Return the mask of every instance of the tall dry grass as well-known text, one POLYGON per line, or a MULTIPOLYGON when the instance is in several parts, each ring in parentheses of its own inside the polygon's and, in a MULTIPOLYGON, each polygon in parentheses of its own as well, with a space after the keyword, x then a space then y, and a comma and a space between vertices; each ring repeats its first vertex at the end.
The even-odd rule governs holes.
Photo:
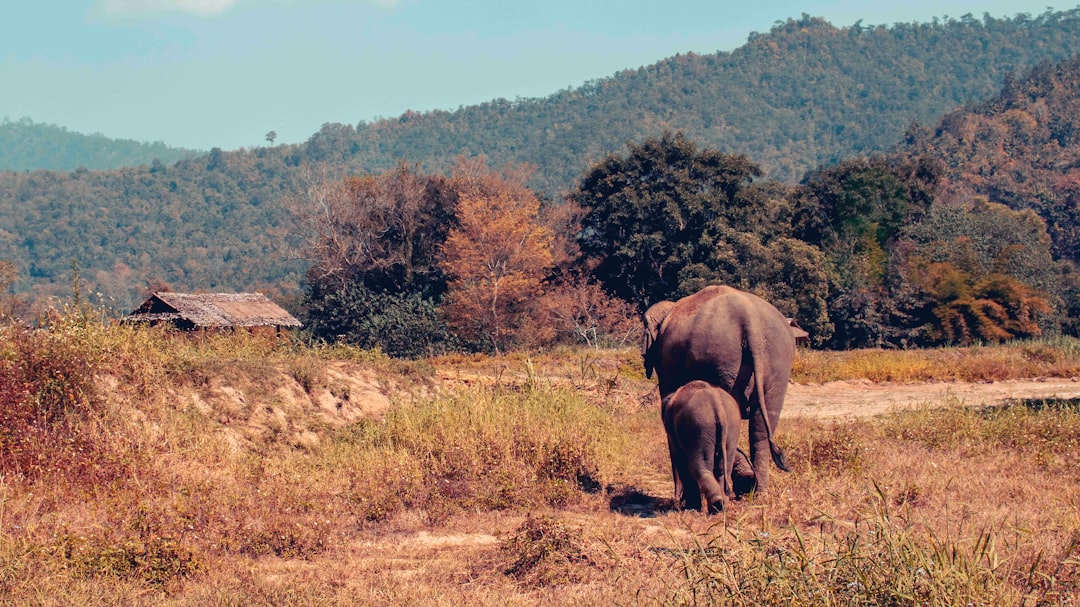
MULTIPOLYGON (((776 476, 772 495, 736 502, 718 518, 670 510, 670 473, 657 413, 638 402, 647 389, 637 352, 588 350, 400 362, 369 352, 238 334, 207 335, 194 339, 163 331, 108 325, 72 314, 56 316, 44 330, 0 329, 0 605, 258 605, 913 604, 1073 605, 1078 587, 1080 413, 1069 400, 977 412, 949 403, 879 419, 839 423, 784 418, 778 436, 795 468, 791 474, 776 476), (317 396, 335 390, 329 372, 343 363, 364 371, 386 386, 424 385, 414 393, 390 388, 391 405, 380 418, 331 425, 318 415, 317 396), (245 436, 209 396, 213 386, 242 387, 247 411, 275 409, 301 419, 317 440, 298 444, 283 425, 245 436), (281 387, 312 398, 290 409, 281 400, 281 387), (191 405, 200 394, 210 408, 191 405)), ((923 353, 799 353, 801 381, 858 378, 890 380, 1002 378, 1007 374, 1077 374, 1077 342, 1060 340, 923 353)))
POLYGON ((389 374, 406 384, 432 372, 424 363, 400 363, 375 354, 236 334, 188 338, 159 330, 58 321, 43 331, 4 327, 0 357, 0 411, 9 421, 0 439, 0 597, 20 597, 19 603, 46 594, 49 602, 98 604, 102 596, 166 596, 215 571, 222 561, 268 558, 310 559, 332 552, 379 525, 406 515, 432 526, 465 513, 568 506, 601 489, 620 467, 627 440, 609 413, 591 406, 571 390, 536 383, 511 390, 483 388, 397 403, 381 417, 339 427, 313 424, 321 439, 301 450, 282 433, 267 432, 257 441, 242 441, 216 413, 197 410, 185 395, 217 382, 244 381, 250 407, 278 406, 274 390, 283 382, 295 382, 304 393, 326 384, 326 366, 343 359, 361 365, 385 380, 389 374), (82 600, 61 589, 76 589, 82 600))
POLYGON ((1035 410, 1022 406, 984 412, 948 405, 894 415, 876 421, 825 423, 812 420, 789 420, 780 438, 789 446, 789 458, 796 463, 793 474, 779 477, 780 490, 760 504, 743 504, 708 528, 693 520, 683 537, 672 537, 656 559, 668 569, 668 584, 649 585, 649 601, 657 604, 816 605, 1074 605, 1080 589, 1080 494, 1072 464, 1080 448, 1080 412, 1074 404, 1035 410))
POLYGON ((1043 377, 1080 377, 1080 339, 1065 337, 1054 337, 988 346, 954 347, 920 350, 893 350, 871 349, 844 352, 801 350, 796 358, 792 376, 794 381, 804 383, 821 383, 840 380, 865 379, 876 382, 913 382, 946 381, 984 382, 1043 377))

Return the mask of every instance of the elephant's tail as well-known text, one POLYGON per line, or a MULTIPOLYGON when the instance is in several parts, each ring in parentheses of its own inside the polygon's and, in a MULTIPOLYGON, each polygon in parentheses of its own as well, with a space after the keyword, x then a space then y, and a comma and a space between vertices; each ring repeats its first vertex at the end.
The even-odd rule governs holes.
POLYGON ((754 372, 755 390, 758 396, 759 406, 765 427, 771 456, 777 467, 783 471, 790 472, 784 452, 775 442, 765 397, 764 384, 763 362, 765 354, 763 347, 757 347, 754 340, 750 343, 754 372))
POLYGON ((785 454, 781 448, 774 442, 770 435, 769 443, 771 455, 774 462, 779 469, 786 472, 790 472, 790 469, 787 463, 785 454))

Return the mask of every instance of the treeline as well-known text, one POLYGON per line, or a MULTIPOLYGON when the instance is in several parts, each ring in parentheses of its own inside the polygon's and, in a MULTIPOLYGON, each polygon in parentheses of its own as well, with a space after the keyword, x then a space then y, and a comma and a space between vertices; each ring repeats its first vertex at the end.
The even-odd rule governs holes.
MULTIPOLYGON (((626 149, 626 141, 641 142, 677 131, 704 148, 747 156, 764 178, 791 186, 809 170, 888 148, 913 121, 932 124, 946 110, 999 89, 1009 73, 1044 60, 1065 58, 1080 42, 1080 12, 1047 12, 1037 17, 962 19, 931 23, 837 28, 811 17, 786 21, 731 53, 679 56, 541 99, 493 102, 450 112, 413 113, 357 126, 327 124, 306 143, 227 152, 216 148, 204 156, 117 170, 0 172, 0 259, 15 264, 14 290, 36 300, 71 293, 71 265, 77 260, 86 290, 123 312, 136 305, 147 288, 166 286, 186 290, 262 290, 279 299, 301 293, 309 263, 297 253, 304 231, 289 214, 288 204, 319 183, 338 183, 347 175, 380 175, 405 160, 425 175, 450 175, 459 158, 485 157, 492 168, 526 163, 536 168, 526 184, 544 202, 561 202, 597 161, 626 149)), ((1049 219, 1052 234, 1066 223, 1049 219)), ((988 190, 987 199, 1013 203, 988 190)))
POLYGON ((572 235, 578 230, 572 205, 546 205, 525 183, 531 171, 523 166, 492 170, 481 160, 460 158, 450 177, 419 172, 418 168, 404 163, 378 176, 347 177, 342 182, 317 184, 293 208, 307 235, 304 249, 315 262, 307 272, 308 289, 302 309, 307 330, 319 337, 382 350, 396 356, 415 356, 457 349, 495 351, 549 345, 563 341, 592 343, 634 334, 637 325, 632 308, 569 271, 576 250, 572 235))
POLYGON ((45 169, 49 170, 68 171, 80 168, 91 170, 106 170, 129 166, 148 165, 155 160, 169 164, 185 158, 203 155, 205 152, 170 147, 161 142, 145 143, 129 140, 112 139, 100 134, 88 135, 72 132, 60 126, 37 123, 26 117, 14 121, 6 117, 0 123, 0 170, 16 171, 45 169))
POLYGON ((460 162, 449 179, 421 173, 406 164, 376 177, 354 178, 314 191, 298 210, 309 229, 308 249, 319 261, 309 270, 305 309, 308 328, 317 335, 408 356, 460 348, 489 350, 624 340, 635 333, 627 321, 656 301, 689 295, 707 284, 723 283, 758 293, 801 322, 815 345, 826 347, 901 347, 1001 341, 1077 329, 1070 302, 1078 292, 1070 260, 1055 261, 1045 221, 1031 210, 1015 210, 977 196, 961 200, 949 195, 942 161, 909 151, 891 156, 850 160, 812 172, 798 187, 761 179, 761 169, 747 158, 700 147, 679 133, 636 143, 592 166, 563 205, 542 205, 520 177, 499 176, 482 164, 460 162))
POLYGON ((148 288, 172 287, 178 290, 260 290, 275 296, 299 292, 306 263, 296 257, 295 226, 284 205, 284 198, 299 191, 300 184, 314 170, 299 167, 287 148, 259 149, 249 153, 226 153, 214 148, 209 155, 168 165, 156 162, 144 167, 97 172, 92 171, 0 173, 0 258, 14 263, 20 270, 13 288, 34 300, 71 294, 73 261, 77 261, 88 294, 101 294, 105 304, 124 312, 135 308, 148 288))
MULTIPOLYGON (((752 159, 702 147, 679 133, 650 138, 591 166, 564 203, 502 221, 497 214, 499 196, 489 191, 484 205, 454 207, 455 195, 444 196, 426 241, 432 254, 421 290, 404 281, 367 280, 384 274, 354 266, 334 288, 313 288, 306 301, 311 327, 324 337, 375 345, 400 355, 453 347, 504 347, 625 338, 627 310, 687 295, 710 283, 728 284, 761 294, 810 331, 814 345, 831 348, 900 347, 996 342, 1051 333, 1080 334, 1080 274, 1076 272, 1080 170, 1080 58, 1041 66, 1013 80, 993 99, 947 114, 935 129, 911 128, 904 144, 890 154, 850 159, 817 168, 794 187, 768 178, 752 159), (492 267, 513 270, 478 254, 498 250, 475 226, 477 214, 509 243, 532 243, 530 286, 516 301, 494 282, 472 284, 472 309, 454 308, 460 286, 451 279, 472 263, 474 275, 490 277, 492 267), (444 258, 452 234, 465 230, 477 255, 444 258), (499 309, 502 323, 483 332, 465 326, 499 309), (539 225, 540 234, 528 239, 508 226, 539 225), (338 313, 351 325, 325 323, 338 313)), ((366 244, 396 232, 381 223, 369 230, 339 229, 322 233, 363 233, 366 244)), ((352 204, 359 209, 385 208, 371 195, 352 204)), ((398 179, 409 171, 401 168, 378 179, 398 179)), ((367 244, 380 260, 397 258, 367 244)))

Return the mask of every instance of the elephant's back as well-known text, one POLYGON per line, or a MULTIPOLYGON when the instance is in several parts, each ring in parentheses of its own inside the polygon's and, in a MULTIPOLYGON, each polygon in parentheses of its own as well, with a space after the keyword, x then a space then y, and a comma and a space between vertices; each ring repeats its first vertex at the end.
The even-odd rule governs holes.
POLYGON ((794 353, 795 343, 794 335, 789 327, 789 321, 775 306, 755 294, 724 286, 722 290, 717 290, 712 298, 701 302, 695 315, 702 322, 735 325, 743 331, 743 339, 748 338, 750 334, 757 333, 759 337, 777 346, 788 346, 794 353))
POLYGON ((719 387, 703 380, 693 380, 678 388, 670 399, 666 409, 673 425, 692 424, 700 427, 711 426, 718 421, 722 423, 732 423, 730 419, 735 419, 737 424, 741 419, 737 404, 727 392, 719 387), (730 417, 730 411, 734 411, 734 418, 730 417))
POLYGON ((749 294, 727 286, 715 285, 705 288, 692 295, 678 301, 671 309, 666 318, 663 331, 666 337, 670 337, 672 344, 693 341, 705 344, 716 339, 701 339, 702 335, 709 334, 711 338, 721 338, 720 332, 725 335, 737 335, 751 323, 762 321, 754 318, 756 301, 747 297, 749 294))
POLYGON ((658 366, 663 383, 678 387, 690 380, 703 380, 727 390, 732 388, 742 362, 742 350, 744 328, 743 315, 731 305, 733 300, 728 293, 715 288, 717 292, 708 297, 698 297, 703 291, 678 301, 666 318, 660 334, 658 366))
MULTIPOLYGON (((760 297, 726 286, 710 286, 677 302, 665 319, 661 334, 660 357, 667 373, 680 382, 690 379, 703 379, 727 389, 732 388, 746 363, 744 352, 752 340, 760 344, 763 351, 768 350, 770 358, 793 359, 795 350, 794 336, 788 328, 788 321, 776 308, 760 297)), ((781 366, 790 364, 791 360, 776 360, 781 366)))

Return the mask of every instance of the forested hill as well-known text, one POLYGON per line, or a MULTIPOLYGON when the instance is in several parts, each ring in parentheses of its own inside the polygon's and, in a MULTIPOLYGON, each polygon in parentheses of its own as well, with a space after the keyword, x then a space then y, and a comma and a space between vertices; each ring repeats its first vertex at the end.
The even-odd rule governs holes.
POLYGON ((0 170, 18 171, 43 169, 52 170, 74 170, 80 167, 91 170, 104 170, 150 164, 154 161, 170 164, 182 159, 204 154, 200 152, 170 147, 161 142, 145 143, 122 139, 112 139, 100 134, 88 135, 72 132, 60 126, 35 123, 28 117, 13 121, 6 118, 0 121, 0 170))
POLYGON ((762 166, 768 178, 797 182, 808 169, 852 155, 885 150, 895 143, 911 122, 935 123, 941 115, 961 105, 996 94, 1007 75, 1046 60, 1061 61, 1080 48, 1080 10, 1009 19, 970 18, 922 24, 836 27, 822 20, 805 16, 776 26, 770 33, 752 35, 745 45, 730 53, 680 55, 540 99, 500 100, 451 112, 406 113, 398 118, 357 126, 329 125, 308 142, 309 153, 331 159, 346 158, 352 167, 388 168, 399 157, 422 161, 431 169, 445 169, 454 155, 484 153, 496 164, 512 161, 534 163, 539 169, 534 185, 550 194, 562 191, 591 163, 633 141, 680 129, 707 146, 731 153, 744 153, 762 166))
POLYGON ((1021 78, 1010 79, 999 94, 982 103, 969 106, 946 115, 935 127, 911 131, 902 152, 912 156, 930 155, 943 161, 946 173, 943 197, 963 201, 978 196, 1006 204, 1015 209, 1032 209, 1046 222, 1055 257, 1080 264, 1080 56, 1059 63, 1039 65, 1021 78))
POLYGON ((912 121, 935 125, 944 112, 996 95, 1007 76, 1048 60, 1061 61, 1080 45, 1080 10, 1009 19, 963 19, 929 24, 837 28, 814 17, 788 21, 731 53, 679 56, 540 99, 492 102, 451 112, 407 113, 399 118, 358 125, 327 125, 303 144, 211 153, 173 163, 104 171, 0 172, 0 259, 15 263, 20 275, 15 289, 40 296, 70 293, 73 260, 77 260, 87 287, 122 309, 131 307, 148 284, 166 283, 177 289, 252 289, 293 291, 299 287, 305 265, 293 258, 287 240, 296 230, 282 201, 302 191, 308 177, 381 172, 401 159, 421 163, 426 171, 448 170, 458 155, 485 154, 494 167, 513 161, 536 165, 533 185, 555 199, 595 162, 633 141, 678 129, 699 144, 726 152, 742 152, 765 169, 765 177, 795 181, 818 164, 885 149, 901 140, 912 121))

